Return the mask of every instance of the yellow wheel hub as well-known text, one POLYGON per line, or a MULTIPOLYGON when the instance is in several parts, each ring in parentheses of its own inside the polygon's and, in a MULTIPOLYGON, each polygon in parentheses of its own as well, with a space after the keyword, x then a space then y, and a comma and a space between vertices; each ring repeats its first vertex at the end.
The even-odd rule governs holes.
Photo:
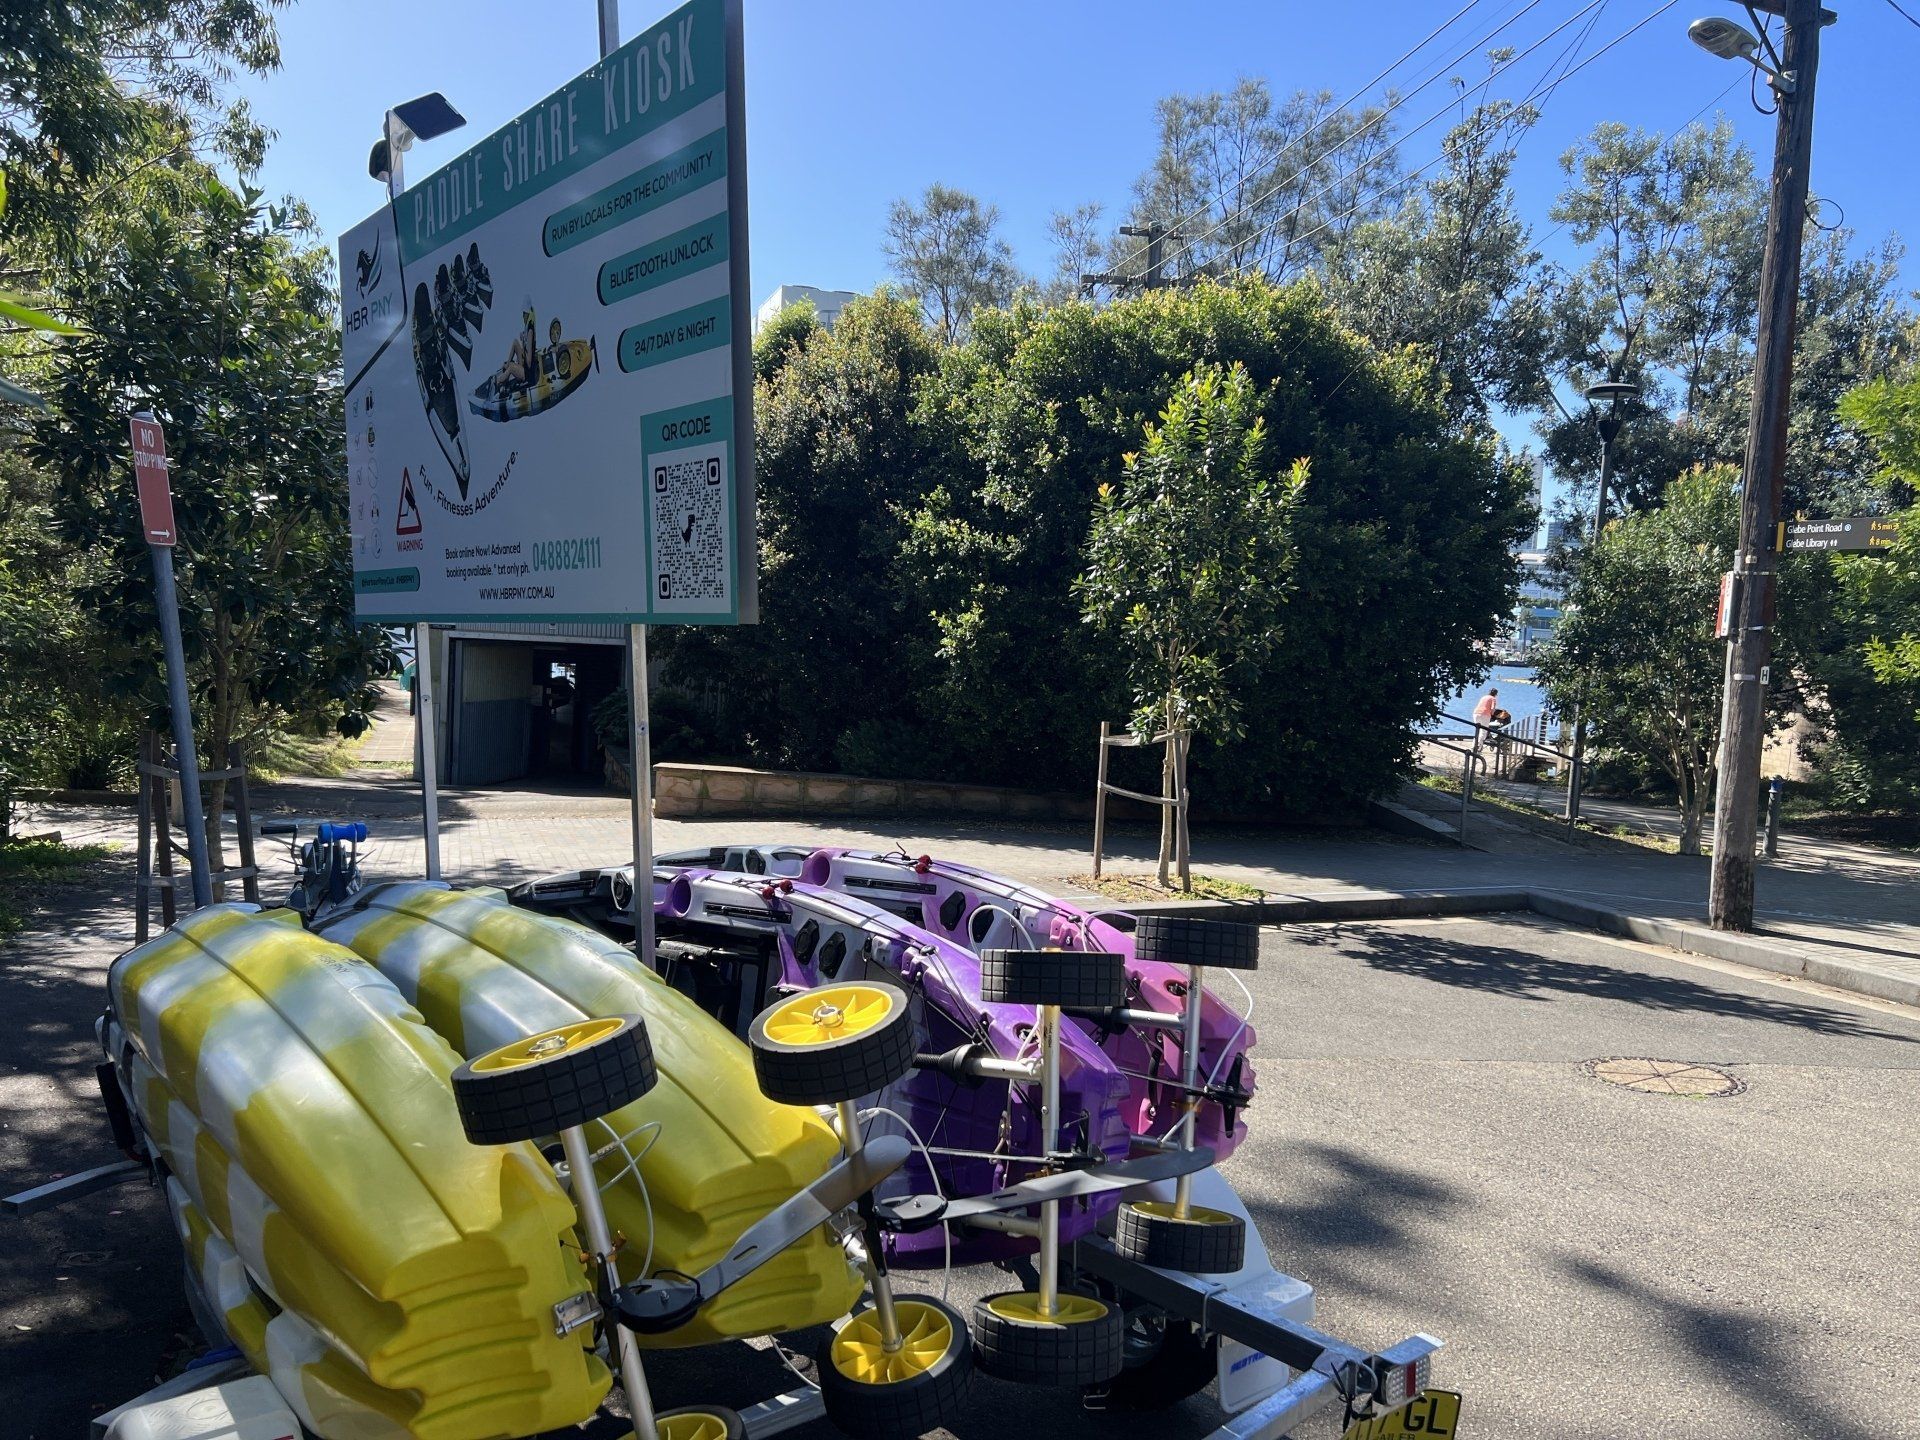
POLYGON ((1047 1324, 1063 1326, 1096 1322, 1109 1313, 1109 1306, 1089 1296, 1067 1293, 1058 1294, 1053 1312, 1048 1315, 1041 1314, 1039 1294, 1027 1292, 999 1296, 988 1302, 988 1309, 1000 1318, 1024 1324, 1047 1324))
POLYGON ((659 1418, 656 1427, 658 1440, 726 1440, 728 1427, 723 1418, 717 1415, 694 1412, 688 1412, 659 1418))
POLYGON ((889 1017, 896 1003, 892 996, 877 987, 854 984, 827 987, 805 992, 779 1004, 767 1018, 764 1032, 768 1040, 785 1045, 800 1047, 816 1046, 842 1040, 874 1028, 889 1017))
POLYGON ((896 1302, 895 1310, 902 1336, 901 1346, 891 1353, 884 1349, 876 1311, 866 1310, 852 1317, 834 1338, 831 1350, 832 1364, 842 1376, 860 1383, 878 1385, 899 1384, 929 1371, 953 1348, 955 1336, 951 1320, 943 1311, 929 1304, 904 1299, 896 1302))
POLYGON ((616 1017, 581 1021, 518 1040, 487 1053, 472 1062, 473 1072, 480 1073, 503 1071, 537 1063, 597 1041, 619 1030, 623 1022, 616 1017))
POLYGON ((1226 1225, 1235 1223, 1237 1217, 1220 1211, 1198 1206, 1190 1206, 1185 1216, 1176 1215, 1174 1202, 1149 1200, 1131 1203, 1131 1208, 1138 1212, 1155 1218, 1172 1222, 1199 1225, 1226 1225))

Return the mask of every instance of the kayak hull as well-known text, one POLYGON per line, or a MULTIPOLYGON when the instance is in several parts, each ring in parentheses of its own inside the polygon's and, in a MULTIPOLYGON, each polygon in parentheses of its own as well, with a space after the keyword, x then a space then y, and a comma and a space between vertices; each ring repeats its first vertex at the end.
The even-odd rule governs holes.
POLYGON ((189 1258, 231 1339, 276 1387, 309 1429, 326 1440, 483 1440, 530 1435, 591 1417, 611 1380, 581 1334, 555 1336, 551 1307, 585 1289, 571 1203, 533 1146, 472 1147, 463 1136, 447 1079, 460 1059, 383 976, 337 945, 303 930, 293 913, 222 904, 201 911, 117 960, 109 971, 110 1012, 102 1037, 133 1111, 168 1175, 168 1203, 189 1258))
MULTIPOLYGON (((768 895, 762 882, 742 876, 687 870, 664 886, 659 908, 663 932, 769 936, 777 945, 781 984, 796 989, 877 979, 907 993, 921 1054, 939 1054, 973 1043, 1003 1060, 1030 1056, 1034 1007, 982 1001, 978 957, 912 927, 864 900, 796 882, 768 895)), ((1037 1085, 955 1078, 930 1067, 919 1067, 858 1105, 875 1111, 866 1134, 899 1134, 916 1147, 910 1161, 880 1190, 883 1198, 911 1194, 982 1195, 1030 1177, 1042 1168, 1030 1158, 1079 1142, 1113 1160, 1127 1156, 1131 1141, 1122 1111, 1130 1086, 1098 1044, 1076 1026, 1062 1028, 1061 1133, 1056 1144, 1042 1144, 1037 1085)), ((1033 1252, 1031 1238, 937 1228, 888 1237, 890 1258, 904 1267, 971 1264, 1033 1252)), ((1070 1241, 1090 1232, 1117 1196, 1063 1206, 1060 1238, 1070 1241)))
MULTIPOLYGON (((364 890, 349 910, 321 919, 317 928, 383 973, 459 1055, 469 1059, 514 1040, 591 1017, 639 1013, 647 1023, 659 1080, 647 1096, 586 1127, 594 1150, 623 1142, 597 1163, 610 1227, 629 1238, 617 1261, 624 1281, 665 1270, 697 1274, 729 1252, 742 1231, 827 1170, 839 1153, 837 1137, 811 1110, 772 1103, 760 1093, 747 1048, 685 996, 661 983, 621 946, 581 925, 515 907, 495 888, 455 889, 435 882, 400 882, 364 890)), ((781 1253, 703 1307, 690 1323, 665 1334, 639 1337, 645 1347, 681 1347, 826 1323, 847 1313, 859 1295, 859 1275, 824 1231, 781 1253)))

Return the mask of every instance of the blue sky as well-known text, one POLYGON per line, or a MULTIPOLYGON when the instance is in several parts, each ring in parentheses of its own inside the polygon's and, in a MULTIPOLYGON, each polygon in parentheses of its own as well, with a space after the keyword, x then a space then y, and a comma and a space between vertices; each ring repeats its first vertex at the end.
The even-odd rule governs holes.
MULTIPOLYGON (((967 5, 746 0, 749 156, 755 295, 790 282, 866 290, 886 275, 880 237, 887 202, 938 179, 973 191, 1001 208, 1004 232, 1027 269, 1051 268, 1045 226, 1050 210, 1094 199, 1119 212, 1153 149, 1152 103, 1165 93, 1229 87, 1239 75, 1265 76, 1278 91, 1325 87, 1346 98, 1460 6, 1453 0, 1388 0, 1319 6, 1234 0, 1195 5, 971 1, 967 5)), ((364 162, 387 103, 439 88, 469 117, 468 131, 415 150, 408 167, 417 178, 596 59, 594 0, 552 0, 536 7, 497 0, 299 0, 281 19, 285 65, 279 75, 244 87, 260 118, 279 132, 264 176, 269 190, 297 192, 314 207, 330 238, 371 211, 379 197, 364 162)), ((1880 0, 1853 0, 1824 38, 1813 189, 1837 201, 1863 238, 1916 230, 1913 136, 1920 127, 1920 33, 1880 0)), ((1543 233, 1564 148, 1603 118, 1670 130, 1710 103, 1738 72, 1685 41, 1694 14, 1739 13, 1739 6, 1684 0, 1556 89, 1520 156, 1521 204, 1543 233)), ((1484 0, 1394 78, 1416 80, 1529 0, 1484 0)), ((1499 36, 1524 48, 1579 9, 1584 0, 1539 0, 1499 36)), ((1771 151, 1772 121, 1752 111, 1742 82, 1719 105, 1762 157, 1771 151)), ((1585 54, 1654 11, 1660 0, 1607 0, 1585 54)), ((1575 30, 1568 30, 1511 72, 1524 89, 1575 30)), ((1436 155, 1444 120, 1405 142, 1410 166, 1436 155)), ((1438 83, 1406 104, 1395 118, 1416 124, 1443 103, 1438 83)), ((672 5, 625 0, 623 24, 629 35, 672 5)))
MULTIPOLYGON (((1229 87, 1240 75, 1264 76, 1278 92, 1323 87, 1346 99, 1456 10, 1464 0, 1394 0, 1311 6, 1292 0, 1220 0, 1194 5, 978 0, 962 5, 845 0, 745 0, 753 297, 786 282, 865 291, 887 276, 881 236, 887 203, 937 180, 969 189, 1001 209, 1003 231, 1025 269, 1045 273, 1053 265, 1045 229, 1050 211, 1097 199, 1117 219, 1154 148, 1153 103, 1163 94, 1229 87)), ((330 239, 372 211, 380 196, 364 165, 386 105, 439 88, 469 117, 467 131, 415 149, 407 164, 417 179, 596 59, 595 0, 551 0, 543 6, 488 0, 300 0, 281 18, 285 69, 244 89, 261 120, 278 131, 263 183, 308 200, 330 239)), ((1920 129, 1920 32, 1881 0, 1851 0, 1824 37, 1812 185, 1868 243, 1895 231, 1916 235, 1914 136, 1920 129)), ((1724 111, 1765 165, 1774 123, 1750 107, 1744 66, 1711 58, 1684 38, 1696 14, 1741 13, 1738 5, 1682 0, 1557 87, 1519 157, 1517 187, 1523 211, 1544 237, 1564 149, 1604 118, 1670 131, 1702 109, 1724 111)), ((1431 72, 1483 74, 1479 60, 1445 63, 1510 16, 1496 42, 1525 49, 1578 11, 1586 0, 1484 0, 1386 82, 1408 90, 1431 72)), ((1581 59, 1656 11, 1662 0, 1605 0, 1581 59)), ((1525 92, 1585 24, 1585 17, 1512 70, 1513 94, 1525 92)), ((1444 118, 1403 142, 1409 169, 1436 156, 1444 118)), ((1443 83, 1407 102, 1396 116, 1407 130, 1444 105, 1443 83)), ((673 8, 664 0, 624 0, 624 35, 673 8)), ((1550 257, 1572 259, 1564 235, 1546 241, 1550 257)), ((1920 261, 1908 259, 1905 279, 1920 282, 1920 261)))

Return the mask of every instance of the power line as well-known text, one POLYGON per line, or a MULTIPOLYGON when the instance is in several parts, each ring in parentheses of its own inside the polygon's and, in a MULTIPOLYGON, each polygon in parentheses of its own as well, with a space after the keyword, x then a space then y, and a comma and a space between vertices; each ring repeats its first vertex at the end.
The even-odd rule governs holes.
MULTIPOLYGON (((1588 12, 1608 2, 1606 0, 1591 0, 1583 7, 1523 50, 1518 52, 1488 73, 1485 83, 1490 85, 1492 81, 1517 65, 1529 55, 1552 39, 1559 33, 1575 23, 1588 12)), ((1364 164, 1352 170, 1341 172, 1312 195, 1303 200, 1293 208, 1256 229, 1245 239, 1248 243, 1259 238, 1286 221, 1298 215, 1309 205, 1328 194, 1340 184, 1369 168, 1369 164, 1364 164)), ((1202 242, 1226 227, 1237 216, 1229 215, 1189 242, 1167 260, 1169 265, 1176 263, 1189 254, 1202 242)), ((1418 125, 1406 132, 1402 139, 1420 132, 1453 109, 1453 105, 1450 103, 1441 107, 1430 115, 1418 125)), ((1245 211, 1251 211, 1281 192, 1294 179, 1304 172, 1304 168, 1287 181, 1273 187, 1256 199, 1251 206, 1245 207, 1245 211)), ((1605 53, 1604 49, 1579 66, 1568 72, 1545 91, 1541 92, 1542 98, 1560 83, 1601 54, 1605 53)), ((1444 150, 1441 156, 1408 175, 1396 177, 1400 181, 1411 178, 1444 156, 1444 150)), ((1351 210, 1331 216, 1329 223, 1347 216, 1355 211, 1351 210)), ((1669 8, 1678 0, 1668 0, 1668 4, 1661 9, 1669 8)), ((1317 234, 1327 226, 1323 225, 1312 233, 1317 234)), ((1302 243, 1310 237, 1301 237, 1302 243)), ((1476 135, 1484 131, 1476 131, 1476 135)), ((1655 17, 1649 16, 1649 20, 1655 17)))
POLYGON ((1887 0, 1888 4, 1900 15, 1910 23, 1920 29, 1920 19, 1918 19, 1895 0, 1887 0))
MULTIPOLYGON (((1483 0, 1469 0, 1459 10, 1410 48, 1311 127, 1301 141, 1303 145, 1334 117, 1343 113, 1389 75, 1480 4, 1483 0)), ((1200 218, 1214 201, 1227 204, 1225 195, 1216 193, 1189 211, 1162 227, 1171 232, 1187 222, 1200 218)), ((1488 34, 1468 47, 1467 53, 1484 43, 1537 5, 1541 0, 1532 0, 1524 8, 1504 21, 1488 34)), ((1284 152, 1277 153, 1256 165, 1245 178, 1250 180, 1281 158, 1284 152)), ((1147 252, 1144 244, 1118 262, 1123 270, 1147 252)), ((1417 88, 1388 111, 1418 93, 1417 88)), ((1419 88, 1431 83, 1431 76, 1419 88)), ((1327 154, 1335 153, 1349 141, 1327 154)))
MULTIPOLYGON (((1289 176, 1257 197, 1251 204, 1231 210, 1173 256, 1170 264, 1191 252, 1200 242, 1219 232, 1239 216, 1251 212, 1307 174, 1384 124, 1392 115, 1465 58, 1538 5, 1539 0, 1533 0, 1439 66, 1409 92, 1399 97, 1335 146, 1303 164, 1289 176)), ((1488 83, 1597 5, 1606 0, 1591 0, 1581 10, 1505 63, 1491 70, 1482 84, 1488 83)), ((1385 160, 1385 154, 1364 161, 1360 166, 1339 173, 1312 198, 1319 198, 1338 185, 1385 160)), ((1452 107, 1450 102, 1395 141, 1394 150, 1405 137, 1416 134, 1452 107)), ((1277 154, 1254 168, 1248 179, 1282 157, 1277 154)), ((1265 226, 1248 239, 1267 233, 1265 226)))
MULTIPOLYGON (((1663 5, 1609 42, 1587 59, 1565 73, 1539 94, 1539 99, 1544 100, 1565 81, 1599 59, 1606 53, 1679 2, 1677 0, 1669 0, 1663 5)), ((1693 113, 1678 129, 1683 131, 1708 110, 1725 98, 1739 82, 1737 77, 1715 97, 1693 113)), ((1364 365, 1365 357, 1355 362, 1325 398, 1330 400, 1339 393, 1364 365)), ((1566 228, 1567 222, 1563 222, 1541 239, 1543 243, 1566 228)), ((1412 173, 1417 175, 1444 157, 1444 150, 1441 156, 1437 156, 1412 173)))

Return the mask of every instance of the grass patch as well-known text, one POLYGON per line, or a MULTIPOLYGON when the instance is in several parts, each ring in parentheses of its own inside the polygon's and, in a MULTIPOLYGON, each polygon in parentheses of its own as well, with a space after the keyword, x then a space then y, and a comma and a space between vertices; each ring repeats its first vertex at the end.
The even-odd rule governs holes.
POLYGON ((340 778, 363 766, 359 756, 365 737, 348 738, 338 735, 313 736, 276 733, 255 743, 249 753, 249 777, 254 780, 271 781, 291 777, 340 778))
POLYGON ((1127 875, 1106 874, 1097 879, 1090 875, 1068 876, 1068 883, 1083 891, 1123 902, 1150 902, 1192 900, 1258 900, 1262 894, 1258 887, 1234 880, 1195 873, 1191 875, 1192 891, 1182 891, 1176 880, 1170 887, 1161 887, 1152 874, 1127 875))
POLYGON ((83 879, 88 866, 110 853, 110 847, 99 844, 74 846, 51 840, 35 839, 0 845, 0 938, 19 932, 25 923, 24 910, 41 891, 83 879))
MULTIPOLYGON (((1679 839, 1638 830, 1625 825, 1614 825, 1607 833, 1618 840, 1663 853, 1679 854, 1679 839)), ((1702 840, 1702 854, 1710 853, 1711 846, 1702 840)), ((1593 829, 1583 821, 1578 823, 1582 828, 1593 829)))
MULTIPOLYGON (((1615 840, 1662 853, 1679 854, 1678 839, 1637 829, 1621 824, 1596 824, 1584 818, 1574 821, 1570 828, 1561 813, 1530 804, 1497 791, 1476 786, 1473 796, 1473 804, 1501 810, 1529 820, 1549 822, 1564 835, 1569 829, 1580 834, 1615 840)), ((1420 776, 1418 783, 1432 790, 1456 796, 1462 792, 1462 782, 1453 775, 1429 773, 1420 776)), ((1711 849, 1703 843, 1703 854, 1711 849)))

